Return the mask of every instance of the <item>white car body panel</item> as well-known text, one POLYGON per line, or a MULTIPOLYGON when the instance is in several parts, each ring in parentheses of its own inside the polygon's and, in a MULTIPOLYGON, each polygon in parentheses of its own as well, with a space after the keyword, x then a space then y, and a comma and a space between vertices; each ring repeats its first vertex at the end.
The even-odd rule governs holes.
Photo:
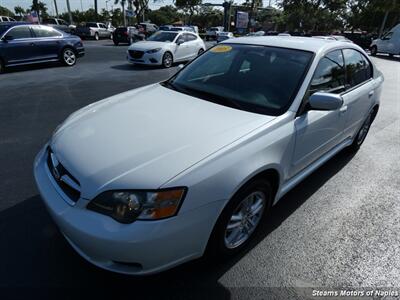
MULTIPOLYGON (((169 42, 144 41, 140 41, 131 45, 128 49, 127 54, 127 58, 128 62, 137 64, 152 65, 161 65, 163 56, 165 52, 169 52, 172 54, 174 62, 179 62, 186 61, 190 60, 194 58, 198 55, 200 49, 207 50, 203 40, 199 36, 193 32, 179 31, 177 35, 173 41, 169 42), (187 41, 179 45, 175 42, 185 34, 190 34, 197 37, 197 39, 192 41, 187 41), (129 52, 130 50, 137 51, 143 51, 144 53, 142 57, 136 59, 131 56, 129 52), (148 50, 156 49, 161 48, 160 50, 154 53, 147 53, 148 50)), ((171 31, 165 31, 168 32, 173 32, 171 31)))
POLYGON ((297 49, 314 52, 314 58, 289 109, 280 116, 270 116, 248 112, 216 104, 177 92, 157 84, 151 85, 117 95, 86 107, 71 115, 56 131, 49 144, 58 159, 81 184, 81 198, 73 205, 62 199, 66 196, 52 179, 46 163, 47 145, 38 154, 34 164, 34 173, 39 190, 50 213, 71 245, 85 258, 97 266, 117 272, 133 274, 148 274, 161 271, 202 255, 214 226, 222 210, 236 192, 253 177, 266 170, 275 172, 278 179, 274 203, 313 171, 342 149, 351 144, 362 123, 371 110, 378 105, 384 76, 373 66, 373 78, 341 94, 344 103, 340 109, 329 111, 310 110, 303 114, 297 114, 312 77, 320 59, 332 50, 347 48, 356 50, 366 55, 362 49, 354 44, 319 39, 283 37, 253 37, 232 39, 225 43, 264 45, 297 49), (122 224, 109 217, 86 209, 86 205, 102 191, 121 189, 152 189, 182 187, 189 189, 177 215, 167 219, 155 221, 136 221, 131 224, 122 224), (128 262, 134 265, 126 265, 118 262, 128 262))
POLYGON ((370 47, 375 46, 377 47, 377 52, 380 53, 386 53, 396 55, 400 55, 400 23, 393 28, 384 36, 380 39, 375 39, 372 43, 370 47), (385 37, 389 34, 391 34, 390 38, 385 37))

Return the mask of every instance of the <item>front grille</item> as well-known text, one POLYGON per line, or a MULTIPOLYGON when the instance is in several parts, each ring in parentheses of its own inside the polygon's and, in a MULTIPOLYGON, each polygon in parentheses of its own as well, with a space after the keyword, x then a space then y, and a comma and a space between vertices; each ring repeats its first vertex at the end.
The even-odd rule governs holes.
POLYGON ((80 197, 80 185, 79 181, 72 176, 68 171, 61 163, 57 161, 54 154, 50 148, 48 148, 47 159, 47 165, 49 169, 51 175, 57 184, 69 199, 74 202, 78 201, 80 197), (53 161, 56 160, 56 162, 53 161))
POLYGON ((129 50, 129 53, 131 57, 135 59, 139 59, 142 58, 142 57, 144 53, 143 51, 131 50, 129 50))

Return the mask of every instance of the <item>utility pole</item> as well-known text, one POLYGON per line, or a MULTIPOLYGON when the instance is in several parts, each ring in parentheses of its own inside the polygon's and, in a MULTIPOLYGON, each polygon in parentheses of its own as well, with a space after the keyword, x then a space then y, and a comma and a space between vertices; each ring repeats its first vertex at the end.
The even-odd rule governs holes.
POLYGON ((58 18, 59 17, 58 13, 57 0, 54 0, 54 4, 56 16, 58 18))
POLYGON ((98 19, 98 1, 96 0, 94 0, 94 4, 95 16, 96 22, 98 19))
POLYGON ((66 0, 67 7, 69 18, 70 25, 71 24, 73 24, 73 20, 71 11, 70 7, 70 3, 69 0, 66 0))

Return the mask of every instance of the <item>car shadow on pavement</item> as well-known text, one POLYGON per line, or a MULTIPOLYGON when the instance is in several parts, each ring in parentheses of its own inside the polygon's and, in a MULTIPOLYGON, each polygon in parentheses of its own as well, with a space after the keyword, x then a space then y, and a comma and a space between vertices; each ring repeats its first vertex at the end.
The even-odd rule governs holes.
MULTIPOLYGON (((128 63, 124 64, 112 66, 110 67, 113 69, 114 69, 126 71, 133 71, 131 70, 140 71, 148 71, 152 70, 163 69, 163 67, 159 66, 140 65, 136 65, 128 63)), ((179 64, 177 64, 170 68, 172 69, 176 66, 179 64)))
POLYGON ((342 151, 311 175, 285 196, 273 208, 269 218, 258 235, 251 241, 247 250, 227 259, 220 260, 205 258, 201 258, 160 274, 141 277, 116 274, 97 268, 84 260, 70 247, 56 227, 46 210, 39 195, 27 199, 19 204, 0 212, 0 293, 9 296, 34 296, 53 295, 60 299, 60 293, 66 297, 79 292, 80 297, 87 294, 90 298, 110 296, 115 297, 132 294, 132 299, 145 299, 157 297, 173 299, 229 299, 237 290, 233 291, 220 283, 219 279, 226 273, 252 249, 277 228, 312 195, 351 160, 354 154, 342 151))
POLYGON ((45 62, 47 63, 42 63, 26 65, 17 66, 9 67, 6 68, 5 74, 10 73, 14 73, 19 72, 36 70, 52 68, 59 68, 63 67, 67 68, 68 67, 59 62, 45 62))

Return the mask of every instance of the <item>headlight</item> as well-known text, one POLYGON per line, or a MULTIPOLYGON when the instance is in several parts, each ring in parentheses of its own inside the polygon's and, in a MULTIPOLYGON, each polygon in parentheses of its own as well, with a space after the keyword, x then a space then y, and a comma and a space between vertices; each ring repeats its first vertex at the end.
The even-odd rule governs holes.
POLYGON ((171 189, 150 191, 107 191, 100 194, 87 205, 87 208, 102 214, 107 215, 122 223, 131 223, 137 219, 142 220, 155 220, 170 217, 176 215, 185 195, 186 188, 175 188, 171 189))
POLYGON ((161 48, 158 48, 154 49, 146 51, 146 53, 152 54, 150 53, 155 53, 161 50, 161 48))

